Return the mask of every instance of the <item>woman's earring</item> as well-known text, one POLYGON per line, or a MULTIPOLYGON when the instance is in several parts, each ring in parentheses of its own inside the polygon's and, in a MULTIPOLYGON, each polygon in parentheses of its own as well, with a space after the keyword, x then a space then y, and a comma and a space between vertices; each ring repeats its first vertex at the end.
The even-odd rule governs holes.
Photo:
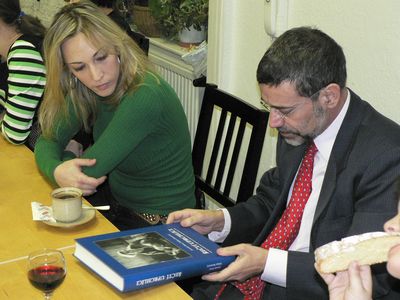
POLYGON ((71 75, 70 80, 69 79, 70 87, 71 89, 75 89, 77 85, 77 78, 75 76, 71 75))
POLYGON ((117 60, 120 65, 120 58, 121 57, 117 56, 117 60))

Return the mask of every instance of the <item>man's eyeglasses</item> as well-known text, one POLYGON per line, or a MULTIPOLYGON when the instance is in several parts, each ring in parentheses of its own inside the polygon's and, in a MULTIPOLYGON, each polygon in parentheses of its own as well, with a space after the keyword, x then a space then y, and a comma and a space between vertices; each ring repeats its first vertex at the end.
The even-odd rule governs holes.
MULTIPOLYGON (((299 107, 303 104, 304 104, 305 100, 302 103, 292 107, 282 108, 278 108, 280 109, 271 106, 261 99, 260 102, 260 103, 267 112, 270 112, 275 111, 279 117, 283 120, 286 120, 289 116, 291 114, 299 107)), ((317 91, 309 97, 306 97, 312 99, 324 89, 326 87, 322 88, 317 91)))

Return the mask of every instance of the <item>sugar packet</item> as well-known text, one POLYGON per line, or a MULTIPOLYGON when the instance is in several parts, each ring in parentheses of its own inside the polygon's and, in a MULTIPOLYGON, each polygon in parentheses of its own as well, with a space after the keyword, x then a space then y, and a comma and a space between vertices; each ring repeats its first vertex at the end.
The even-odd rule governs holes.
POLYGON ((46 206, 38 202, 31 202, 32 214, 34 222, 35 221, 46 221, 55 222, 57 221, 53 218, 53 214, 52 209, 50 206, 46 206))

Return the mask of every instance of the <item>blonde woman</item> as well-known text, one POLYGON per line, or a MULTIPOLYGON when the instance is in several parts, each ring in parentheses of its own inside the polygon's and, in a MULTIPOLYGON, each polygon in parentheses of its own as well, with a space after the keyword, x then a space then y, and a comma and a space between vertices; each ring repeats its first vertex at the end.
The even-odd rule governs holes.
POLYGON ((55 16, 44 41, 44 49, 48 78, 44 100, 40 110, 40 123, 43 133, 35 148, 36 161, 40 169, 51 181, 60 186, 73 186, 82 189, 86 196, 92 195, 93 204, 109 199, 112 206, 111 218, 121 229, 138 227, 163 221, 168 213, 178 208, 195 206, 194 189, 194 178, 191 161, 191 147, 187 121, 179 100, 171 87, 149 69, 147 59, 124 31, 94 5, 86 1, 64 6, 55 16), (73 151, 63 151, 70 140, 82 126, 87 129, 93 127, 94 143, 80 158, 78 149, 68 148, 73 151))

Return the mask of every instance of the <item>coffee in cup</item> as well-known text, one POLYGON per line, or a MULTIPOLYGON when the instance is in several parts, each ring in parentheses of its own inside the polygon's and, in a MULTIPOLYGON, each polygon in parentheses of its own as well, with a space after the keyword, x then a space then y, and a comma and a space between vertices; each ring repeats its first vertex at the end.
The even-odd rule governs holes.
POLYGON ((63 222, 67 223, 72 222, 80 218, 82 213, 82 192, 80 189, 72 187, 64 187, 53 190, 51 194, 52 202, 52 206, 53 216, 56 221, 63 222))

